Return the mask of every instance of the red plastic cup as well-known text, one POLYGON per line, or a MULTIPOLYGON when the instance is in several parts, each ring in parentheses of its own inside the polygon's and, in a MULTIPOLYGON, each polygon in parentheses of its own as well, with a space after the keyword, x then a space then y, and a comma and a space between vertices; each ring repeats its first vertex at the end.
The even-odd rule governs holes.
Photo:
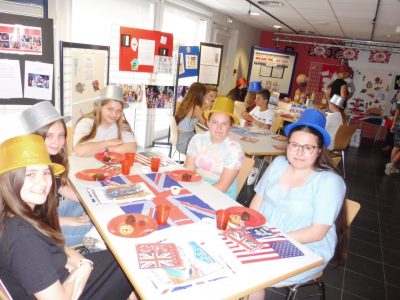
POLYGON ((158 225, 162 226, 167 224, 167 222, 169 215, 171 207, 168 205, 164 204, 160 204, 156 206, 156 218, 158 225))
POLYGON ((131 166, 130 161, 126 159, 125 159, 121 161, 121 173, 124 175, 128 175, 130 174, 130 170, 131 166))
POLYGON ((125 159, 129 161, 131 166, 133 165, 135 158, 135 153, 125 153, 125 159))
POLYGON ((225 210, 223 209, 221 209, 216 211, 216 222, 217 228, 221 230, 225 230, 227 226, 229 219, 230 214, 225 210))
POLYGON ((151 171, 154 172, 158 172, 160 164, 160 158, 156 157, 152 157, 150 160, 151 166, 151 171))

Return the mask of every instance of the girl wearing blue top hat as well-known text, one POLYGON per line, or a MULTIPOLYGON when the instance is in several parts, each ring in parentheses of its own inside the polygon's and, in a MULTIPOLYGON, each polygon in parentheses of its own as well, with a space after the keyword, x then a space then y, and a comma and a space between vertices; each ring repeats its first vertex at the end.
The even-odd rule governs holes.
MULTIPOLYGON (((339 264, 343 262, 347 238, 346 225, 347 218, 344 203, 346 188, 344 181, 333 164, 326 149, 330 142, 330 138, 325 128, 326 121, 325 117, 320 111, 313 109, 308 109, 303 112, 298 121, 287 126, 285 132, 288 138, 288 144, 286 156, 282 156, 275 159, 268 168, 255 188, 256 194, 251 203, 250 207, 261 212, 267 218, 269 226, 276 227, 323 258, 325 264, 279 283, 277 286, 285 286, 305 282, 314 278, 327 264, 334 257, 339 264)), ((264 299, 264 290, 251 294, 250 299, 264 299)))

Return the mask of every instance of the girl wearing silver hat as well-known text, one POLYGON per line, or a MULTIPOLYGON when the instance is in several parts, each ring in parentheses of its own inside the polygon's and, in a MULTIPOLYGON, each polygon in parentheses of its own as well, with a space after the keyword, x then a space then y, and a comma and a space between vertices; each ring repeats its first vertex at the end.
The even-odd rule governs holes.
POLYGON ((69 248, 65 246, 57 215, 57 204, 54 175, 60 174, 65 171, 62 165, 51 162, 43 138, 37 135, 25 135, 12 138, 0 144, 0 215, 0 277, 14 299, 126 299, 132 292, 132 287, 112 255, 107 250, 83 256, 69 248))
POLYGON ((62 116, 49 101, 43 101, 30 107, 22 112, 19 117, 26 133, 31 134, 37 134, 43 137, 48 152, 52 161, 60 164, 65 167, 65 171, 56 177, 56 187, 59 198, 58 213, 62 232, 68 246, 80 245, 84 236, 93 226, 74 192, 69 184, 68 177, 69 166, 66 139, 67 130, 65 122, 70 121, 70 116, 62 116))
POLYGON ((329 135, 331 140, 330 144, 327 148, 330 150, 333 150, 335 138, 338 128, 346 122, 346 116, 344 112, 344 104, 345 100, 341 97, 335 94, 329 101, 329 111, 326 117, 326 126, 325 128, 329 135))
POLYGON ((136 143, 134 135, 129 124, 126 120, 123 113, 123 109, 128 107, 128 104, 124 101, 122 88, 113 85, 109 85, 102 89, 100 98, 95 101, 93 111, 82 116, 78 121, 74 129, 73 142, 75 154, 79 156, 91 156, 107 150, 113 152, 119 153, 136 152, 136 143))

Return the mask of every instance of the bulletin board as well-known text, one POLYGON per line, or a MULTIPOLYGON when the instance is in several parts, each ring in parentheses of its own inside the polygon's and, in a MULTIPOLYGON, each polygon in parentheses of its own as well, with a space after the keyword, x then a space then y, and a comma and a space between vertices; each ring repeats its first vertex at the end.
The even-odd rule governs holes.
POLYGON ((200 43, 200 55, 198 82, 205 84, 209 84, 219 86, 219 81, 222 62, 223 49, 223 45, 207 43, 200 43))
POLYGON ((124 27, 120 27, 120 47, 119 70, 122 71, 145 72, 152 73, 172 73, 173 40, 173 34, 158 31, 139 29, 124 27))
POLYGON ((61 112, 64 113, 64 111, 72 115, 74 122, 83 113, 91 111, 93 107, 93 99, 99 96, 102 88, 108 84, 109 80, 109 70, 110 50, 110 46, 94 45, 60 41, 60 92, 61 112))
POLYGON ((296 63, 297 53, 290 53, 283 51, 272 49, 252 46, 251 57, 249 67, 249 72, 248 81, 261 81, 262 87, 274 92, 279 92, 281 96, 289 96, 291 85, 293 80, 295 64, 296 63))
POLYGON ((1 89, 0 94, 0 105, 31 105, 46 100, 50 101, 54 106, 54 52, 53 23, 53 19, 44 19, 19 15, 0 13, 0 85, 1 89))

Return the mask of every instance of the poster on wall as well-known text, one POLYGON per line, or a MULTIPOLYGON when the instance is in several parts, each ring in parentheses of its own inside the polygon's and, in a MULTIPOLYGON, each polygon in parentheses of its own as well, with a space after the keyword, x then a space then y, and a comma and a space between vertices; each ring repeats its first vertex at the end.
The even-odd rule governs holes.
POLYGON ((172 67, 173 41, 173 35, 169 33, 165 33, 160 31, 148 30, 125 27, 120 27, 120 31, 121 41, 119 51, 119 71, 126 71, 156 73, 171 73, 172 67))
POLYGON ((100 95, 101 88, 105 86, 107 81, 107 69, 104 63, 108 60, 108 55, 107 51, 96 51, 92 50, 82 51, 82 49, 71 49, 70 53, 70 57, 72 64, 71 83, 72 99, 72 103, 77 103, 83 100, 93 98, 100 95))
POLYGON ((146 102, 147 108, 167 108, 169 109, 173 107, 174 101, 174 87, 172 86, 150 85, 146 85, 145 88, 146 102))
POLYGON ((261 81, 262 87, 268 89, 272 92, 278 92, 282 96, 288 96, 293 78, 293 71, 295 66, 297 54, 295 53, 289 53, 282 51, 271 49, 252 46, 252 49, 249 67, 249 76, 248 74, 249 81, 261 81))
POLYGON ((125 101, 129 104, 134 103, 141 103, 143 99, 143 89, 142 84, 119 84, 123 90, 123 97, 125 101))
POLYGON ((200 48, 197 46, 180 46, 179 49, 179 78, 183 78, 187 77, 198 76, 198 65, 200 53, 200 48))
POLYGON ((0 99, 9 98, 23 98, 22 90, 21 75, 20 68, 20 64, 18 60, 4 59, 0 59, 0 86, 2 87, 0 90, 0 99))
POLYGON ((219 86, 219 80, 222 61, 223 50, 223 46, 221 45, 206 43, 201 43, 200 48, 199 69, 198 82, 205 84, 209 84, 219 86))
POLYGON ((356 89, 352 99, 348 100, 348 106, 347 108, 351 113, 356 114, 365 113, 368 109, 375 108, 382 110, 383 114, 388 115, 392 104, 390 102, 393 92, 393 82, 395 79, 395 74, 391 71, 386 71, 366 69, 354 69, 354 76, 353 78, 356 89))
POLYGON ((4 24, 0 23, 0 53, 26 54, 33 55, 42 55, 42 31, 41 27, 37 27, 27 26, 16 24, 4 24))

